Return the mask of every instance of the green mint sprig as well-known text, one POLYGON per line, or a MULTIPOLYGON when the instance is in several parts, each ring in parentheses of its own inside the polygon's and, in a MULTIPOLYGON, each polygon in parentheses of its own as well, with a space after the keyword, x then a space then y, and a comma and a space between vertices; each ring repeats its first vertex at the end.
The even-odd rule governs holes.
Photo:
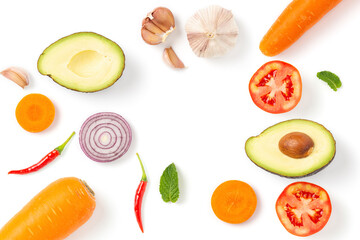
POLYGON ((160 181, 160 185, 159 189, 163 200, 165 202, 170 202, 170 201, 174 203, 178 200, 179 196, 179 191, 178 174, 174 163, 172 163, 165 169, 161 177, 160 181))

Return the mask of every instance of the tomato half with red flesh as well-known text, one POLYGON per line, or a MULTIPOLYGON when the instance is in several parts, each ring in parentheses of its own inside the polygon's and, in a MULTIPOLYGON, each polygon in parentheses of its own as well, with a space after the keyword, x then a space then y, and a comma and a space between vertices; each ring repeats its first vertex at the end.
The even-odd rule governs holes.
POLYGON ((267 112, 276 114, 277 113, 282 113, 290 111, 297 105, 301 98, 302 90, 302 85, 300 73, 295 67, 285 62, 279 61, 272 61, 266 63, 258 69, 251 79, 249 85, 249 89, 252 100, 258 107, 267 112))
POLYGON ((321 187, 311 183, 305 182, 295 182, 286 187, 277 200, 276 205, 276 211, 280 221, 287 231, 294 235, 303 237, 311 235, 321 230, 326 224, 330 218, 332 207, 328 193, 321 187))

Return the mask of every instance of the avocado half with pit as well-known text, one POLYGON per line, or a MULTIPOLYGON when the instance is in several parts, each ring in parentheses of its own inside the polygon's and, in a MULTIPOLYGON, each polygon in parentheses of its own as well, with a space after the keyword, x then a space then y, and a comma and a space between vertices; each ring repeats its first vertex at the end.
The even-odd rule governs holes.
POLYGON ((106 88, 114 84, 122 75, 125 65, 125 57, 121 47, 109 39, 101 35, 91 32, 78 32, 60 39, 46 48, 39 58, 38 63, 38 71, 43 75, 47 75, 57 83, 67 88, 82 92, 95 92, 106 88))
POLYGON ((336 149, 336 143, 331 132, 322 125, 309 120, 299 119, 295 119, 282 122, 268 128, 259 135, 254 137, 250 137, 246 142, 245 147, 246 153, 250 160, 260 167, 268 171, 285 177, 296 178, 311 175, 319 171, 325 167, 331 162, 335 155, 336 149))

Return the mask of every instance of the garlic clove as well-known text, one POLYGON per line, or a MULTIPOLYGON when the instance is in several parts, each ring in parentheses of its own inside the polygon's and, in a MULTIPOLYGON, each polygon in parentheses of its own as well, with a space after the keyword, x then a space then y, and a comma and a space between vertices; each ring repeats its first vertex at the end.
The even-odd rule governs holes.
POLYGON ((156 45, 161 43, 165 41, 167 37, 175 28, 175 21, 172 13, 169 9, 162 7, 158 7, 148 14, 146 18, 142 22, 142 26, 141 33, 143 40, 147 43, 152 45, 156 45))
POLYGON ((29 77, 27 73, 22 69, 17 67, 10 67, 0 72, 0 74, 14 82, 23 88, 29 85, 29 77))
POLYGON ((147 43, 151 45, 155 45, 159 44, 163 42, 163 37, 160 35, 153 33, 148 30, 144 28, 142 28, 141 33, 141 35, 144 41, 147 43))
POLYGON ((178 57, 172 48, 173 47, 168 47, 170 48, 165 48, 163 54, 163 58, 166 63, 170 66, 174 68, 185 68, 184 64, 183 63, 178 57))
POLYGON ((233 15, 230 10, 225 9, 219 6, 211 6, 207 8, 202 9, 195 13, 187 22, 185 28, 190 46, 195 54, 200 57, 210 58, 211 57, 221 56, 228 52, 232 48, 234 47, 237 41, 238 33, 238 28, 233 15))
POLYGON ((159 7, 155 9, 154 8, 153 12, 148 15, 149 18, 161 29, 165 32, 166 32, 173 29, 175 26, 175 22, 174 17, 172 13, 168 8, 163 7, 159 7))
POLYGON ((145 18, 143 21, 143 28, 144 28, 151 32, 155 34, 161 35, 165 33, 151 21, 150 18, 145 18))

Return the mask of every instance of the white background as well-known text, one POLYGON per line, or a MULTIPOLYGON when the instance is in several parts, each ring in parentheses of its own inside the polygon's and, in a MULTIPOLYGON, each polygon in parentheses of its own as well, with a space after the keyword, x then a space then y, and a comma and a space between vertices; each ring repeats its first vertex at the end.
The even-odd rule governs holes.
POLYGON ((4 78, 0 77, 1 102, 0 135, 0 225, 2 226, 36 194, 54 180, 67 176, 75 176, 87 181, 96 193, 97 207, 91 219, 67 239, 107 240, 130 239, 298 239, 287 232, 277 218, 274 205, 278 196, 287 185, 298 180, 283 178, 269 173, 255 166, 246 156, 244 146, 246 139, 281 121, 296 118, 305 118, 321 123, 332 132, 337 142, 337 153, 332 163, 316 175, 301 179, 321 186, 327 190, 332 200, 333 212, 329 221, 323 230, 307 239, 354 239, 358 236, 359 196, 359 91, 360 0, 345 0, 326 16, 287 51, 274 58, 263 56, 257 47, 262 37, 290 0, 264 0, 242 1, 227 0, 159 1, 155 0, 129 1, 112 0, 92 1, 63 0, 59 1, 13 1, 1 2, 0 70, 13 65, 23 67, 32 75, 30 85, 24 90, 4 78), (92 31, 110 38, 122 47, 126 56, 126 66, 123 76, 111 88, 95 93, 82 93, 69 90, 58 85, 49 78, 39 74, 36 65, 38 57, 48 45, 62 37, 80 31, 92 31), (132 144, 127 154, 115 162, 103 164, 94 162, 86 157, 81 150, 76 135, 59 158, 42 170, 25 176, 7 175, 8 170, 23 168, 40 160, 44 155, 64 141, 72 131, 78 132, 84 120, 90 115, 102 111, 113 111, 123 116, 130 124, 134 134, 132 144), (277 115, 266 113, 254 105, 249 95, 248 84, 253 73, 264 63, 275 58, 293 64, 301 72, 303 83, 303 94, 299 105, 290 112, 277 115), (238 24, 240 33, 236 47, 226 56, 215 59, 201 59, 195 56, 188 45, 184 28, 187 19, 197 10, 216 3, 232 11, 238 24), (243 180, 253 186, 258 198, 258 204, 254 215, 245 223, 233 225, 222 222, 213 214, 210 204, 212 192, 220 183, 232 179, 243 180), (14 114, 17 103, 28 93, 42 93, 52 100, 56 108, 56 117, 51 127, 40 133, 28 133, 19 126, 14 114), (176 20, 176 29, 165 44, 154 46, 145 44, 140 35, 141 22, 147 13, 159 5, 171 8, 176 20), (164 168, 173 162, 177 165, 179 175, 181 196, 176 204, 163 203, 158 190, 160 177, 164 168), (141 177, 141 171, 135 152, 140 152, 150 182, 143 203, 144 235, 140 232, 133 211, 134 194, 141 177), (161 57, 163 48, 171 45, 187 67, 185 70, 176 71, 165 65, 161 57), (336 93, 315 76, 320 70, 329 70, 340 76, 343 86, 336 93))

